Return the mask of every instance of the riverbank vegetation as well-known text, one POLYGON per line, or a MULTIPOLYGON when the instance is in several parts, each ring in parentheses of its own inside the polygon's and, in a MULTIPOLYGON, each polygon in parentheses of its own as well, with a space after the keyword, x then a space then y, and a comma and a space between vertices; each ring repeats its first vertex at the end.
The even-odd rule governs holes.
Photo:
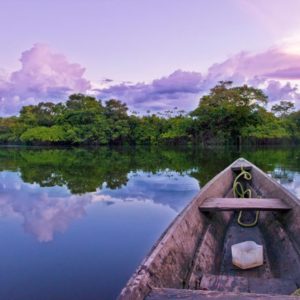
POLYGON ((72 94, 65 103, 42 102, 37 105, 24 106, 21 110, 19 116, 0 118, 0 143, 7 144, 56 145, 97 145, 120 144, 148 144, 171 143, 181 144, 186 143, 193 143, 205 145, 214 144, 265 143, 298 142, 300 138, 300 111, 296 111, 293 103, 284 100, 267 110, 268 97, 260 90, 246 85, 238 87, 233 87, 231 82, 221 82, 210 90, 209 94, 202 97, 197 108, 189 114, 176 109, 162 113, 149 113, 141 116, 133 112, 129 113, 126 104, 114 99, 109 100, 104 103, 91 96, 80 94, 72 94))

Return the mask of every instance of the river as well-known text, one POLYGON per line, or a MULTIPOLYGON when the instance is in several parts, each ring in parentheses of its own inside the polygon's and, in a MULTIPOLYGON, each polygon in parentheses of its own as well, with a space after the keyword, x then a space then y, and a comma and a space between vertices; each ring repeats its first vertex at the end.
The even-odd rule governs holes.
POLYGON ((120 291, 135 269, 167 226, 197 193, 206 182, 238 157, 243 157, 254 163, 281 183, 300 198, 300 148, 287 147, 247 148, 243 149, 227 148, 205 148, 187 147, 177 147, 67 148, 0 148, 0 299, 29 300, 48 300, 115 299, 120 291))

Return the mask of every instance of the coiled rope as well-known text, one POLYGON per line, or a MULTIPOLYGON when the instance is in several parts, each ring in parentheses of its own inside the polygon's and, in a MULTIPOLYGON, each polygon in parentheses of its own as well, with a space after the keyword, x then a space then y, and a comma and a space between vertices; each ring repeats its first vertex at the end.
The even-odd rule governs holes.
MULTIPOLYGON (((253 179, 251 173, 245 170, 241 166, 241 171, 239 175, 235 178, 233 185, 233 194, 235 198, 251 198, 252 194, 251 190, 250 188, 246 189, 244 189, 244 187, 240 181, 239 183, 239 179, 243 177, 245 180, 249 180, 253 179)), ((256 213, 255 220, 251 223, 246 223, 242 222, 242 217, 243 211, 240 211, 238 217, 237 221, 240 226, 245 227, 253 227, 257 224, 259 216, 259 211, 256 211, 256 213)))

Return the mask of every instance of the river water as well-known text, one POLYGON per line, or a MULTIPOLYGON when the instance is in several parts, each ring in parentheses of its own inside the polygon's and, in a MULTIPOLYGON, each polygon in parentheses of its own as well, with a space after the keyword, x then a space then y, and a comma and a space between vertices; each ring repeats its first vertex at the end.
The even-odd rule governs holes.
POLYGON ((276 179, 293 193, 300 197, 300 148, 287 147, 249 148, 242 149, 226 148, 216 148, 204 149, 192 147, 142 147, 124 148, 71 149, 35 148, 0 148, 0 299, 28 300, 69 299, 76 300, 115 299, 120 291, 135 269, 168 225, 196 194, 206 182, 238 157, 243 157, 254 163, 276 179))

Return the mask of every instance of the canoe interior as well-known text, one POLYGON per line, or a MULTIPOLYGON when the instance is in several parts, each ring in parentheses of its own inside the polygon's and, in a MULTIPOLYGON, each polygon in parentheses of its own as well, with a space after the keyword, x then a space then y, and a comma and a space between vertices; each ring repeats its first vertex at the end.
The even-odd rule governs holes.
MULTIPOLYGON (((209 182, 169 227, 137 270, 119 296, 120 299, 143 299, 148 296, 151 300, 151 291, 162 288, 244 293, 289 295, 300 286, 300 209, 299 200, 256 167, 244 159, 239 159, 209 182), (233 198, 232 188, 233 180, 240 171, 240 165, 244 166, 252 173, 252 180, 245 182, 252 191, 252 198, 275 198, 280 199, 292 210, 278 211, 260 211, 258 226, 250 228, 241 227, 237 223, 237 211, 214 211, 200 212, 201 204, 208 198, 233 198), (231 245, 251 239, 264 247, 264 262, 263 266, 247 270, 242 270, 232 265, 231 250, 231 245)), ((246 210, 243 214, 243 221, 249 221, 253 220, 255 212, 246 210)))

